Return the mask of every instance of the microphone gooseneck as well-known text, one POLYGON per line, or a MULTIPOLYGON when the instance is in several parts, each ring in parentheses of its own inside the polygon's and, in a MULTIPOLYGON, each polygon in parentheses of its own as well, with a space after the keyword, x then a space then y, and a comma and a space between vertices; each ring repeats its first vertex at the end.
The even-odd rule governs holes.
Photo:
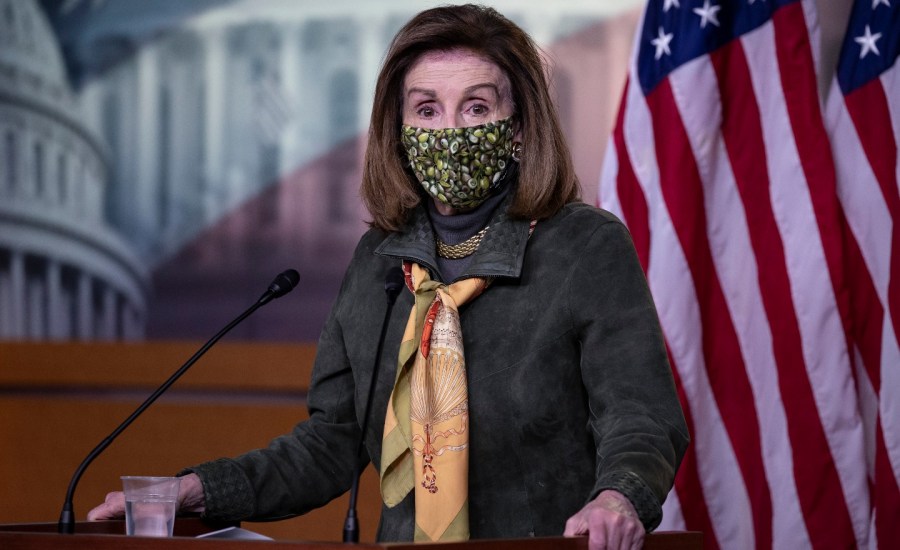
POLYGON ((363 449, 375 387, 377 383, 380 360, 388 324, 394 304, 400 292, 405 284, 403 271, 399 266, 390 269, 386 275, 384 286, 387 298, 387 306, 382 324, 373 366, 369 389, 362 418, 361 431, 354 460, 354 475, 350 493, 348 510, 343 529, 343 543, 359 543, 359 526, 356 508, 359 489, 359 482, 362 471, 360 456, 363 449))
POLYGON ((183 365, 160 386, 127 418, 108 436, 95 447, 80 464, 70 481, 58 524, 58 532, 62 534, 73 534, 75 530, 75 517, 73 507, 73 501, 75 490, 80 479, 86 469, 113 441, 122 432, 179 378, 211 347, 228 332, 259 308, 275 298, 285 295, 294 288, 299 280, 299 275, 296 270, 288 269, 277 276, 260 299, 222 329, 210 339, 183 365))

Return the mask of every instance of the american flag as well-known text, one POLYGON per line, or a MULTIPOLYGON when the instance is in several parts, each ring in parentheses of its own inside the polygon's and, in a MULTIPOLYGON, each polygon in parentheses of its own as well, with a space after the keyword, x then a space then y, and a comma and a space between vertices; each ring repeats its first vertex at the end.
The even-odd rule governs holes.
POLYGON ((897 345, 900 332, 900 223, 900 194, 898 190, 898 137, 900 133, 900 67, 897 62, 900 51, 900 1, 865 0, 854 2, 834 81, 827 101, 826 122, 830 133, 837 178, 837 190, 849 229, 845 231, 845 261, 850 297, 850 347, 857 380, 861 414, 865 425, 867 471, 872 490, 873 522, 869 538, 884 547, 900 543, 900 411, 900 350, 897 345))
MULTIPOLYGON (((639 26, 629 75, 600 182, 599 204, 620 216, 629 227, 657 305, 677 385, 693 440, 665 505, 662 528, 702 530, 708 548, 820 548, 875 547, 877 517, 897 522, 896 483, 900 469, 897 348, 888 304, 897 291, 889 282, 900 256, 891 253, 896 196, 896 148, 885 169, 894 179, 880 183, 872 176, 869 192, 844 182, 844 170, 855 174, 881 163, 847 157, 836 166, 816 83, 820 68, 817 14, 813 0, 650 0, 639 26), (878 203, 879 220, 870 219, 871 205, 859 206, 872 249, 848 236, 845 196, 855 193, 878 203), (856 281, 869 267, 859 255, 881 267, 866 304, 858 304, 856 281), (894 482, 887 507, 878 510, 880 483, 894 482), (858 360, 867 353, 877 356, 880 368, 858 360), (875 433, 882 434, 881 453, 875 453, 875 433), (881 312, 877 320, 864 307, 881 312)), ((893 102, 894 115, 867 122, 897 125, 898 80, 883 83, 882 106, 893 102)), ((890 125, 877 135, 895 145, 890 125)), ((891 39, 897 45, 896 7, 890 7, 894 29, 891 39)), ((877 11, 889 0, 863 0, 877 11)))

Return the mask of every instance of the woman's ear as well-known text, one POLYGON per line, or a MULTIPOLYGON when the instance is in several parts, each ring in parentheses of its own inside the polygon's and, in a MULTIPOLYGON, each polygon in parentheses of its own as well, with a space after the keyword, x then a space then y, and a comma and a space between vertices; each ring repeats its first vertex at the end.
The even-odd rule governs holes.
POLYGON ((514 132, 513 139, 514 142, 522 142, 523 136, 523 130, 520 116, 516 113, 513 117, 512 124, 514 132))

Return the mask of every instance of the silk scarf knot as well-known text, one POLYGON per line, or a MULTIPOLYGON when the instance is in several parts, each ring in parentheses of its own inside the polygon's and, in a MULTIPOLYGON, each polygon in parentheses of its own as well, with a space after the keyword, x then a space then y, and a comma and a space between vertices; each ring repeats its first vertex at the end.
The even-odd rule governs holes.
POLYGON ((480 295, 490 282, 484 278, 470 278, 447 285, 431 279, 426 269, 412 262, 404 262, 403 268, 407 286, 414 296, 414 302, 401 343, 395 385, 390 397, 386 416, 382 452, 381 486, 383 500, 389 507, 396 506, 410 491, 415 490, 416 541, 465 540, 469 538, 468 513, 468 393, 462 335, 458 308, 480 295))

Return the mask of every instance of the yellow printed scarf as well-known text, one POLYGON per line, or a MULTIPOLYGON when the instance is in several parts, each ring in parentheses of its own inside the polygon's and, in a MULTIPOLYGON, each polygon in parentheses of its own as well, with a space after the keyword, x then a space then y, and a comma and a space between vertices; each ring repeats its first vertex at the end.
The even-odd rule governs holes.
POLYGON ((479 295, 488 285, 488 279, 470 278, 448 285, 430 279, 427 271, 415 263, 403 262, 406 281, 415 298, 400 348, 395 386, 391 394, 386 415, 382 451, 381 486, 383 501, 391 508, 403 500, 410 490, 415 489, 415 541, 464 540, 469 539, 468 504, 468 401, 467 380, 458 308, 479 295))

